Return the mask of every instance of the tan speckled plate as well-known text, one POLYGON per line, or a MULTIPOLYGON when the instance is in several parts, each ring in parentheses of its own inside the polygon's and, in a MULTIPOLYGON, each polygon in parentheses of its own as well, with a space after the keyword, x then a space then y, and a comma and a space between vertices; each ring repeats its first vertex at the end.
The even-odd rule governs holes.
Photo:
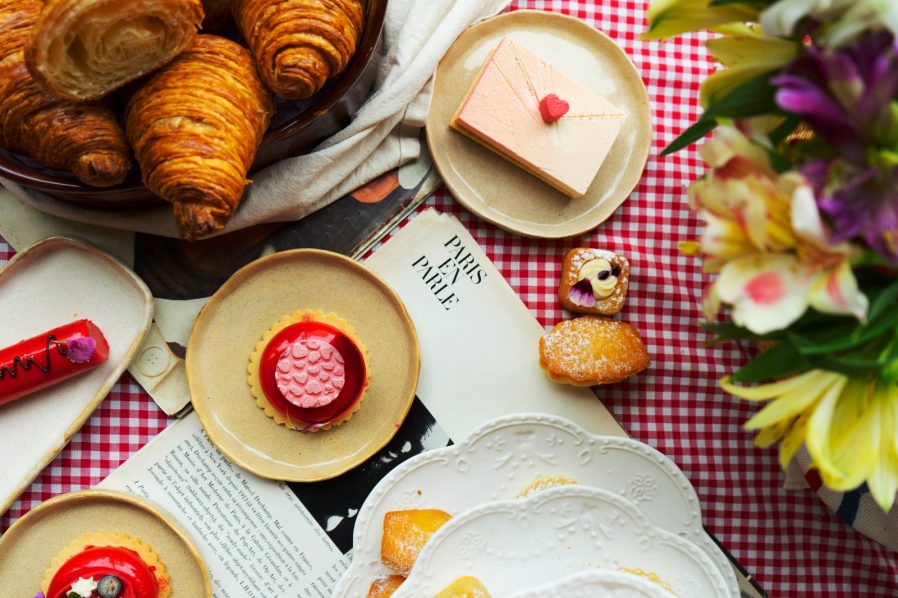
POLYGON ((388 285, 362 265, 339 254, 316 250, 297 250, 278 253, 253 262, 233 275, 214 295, 198 317, 189 340, 186 363, 191 400, 212 442, 235 463, 264 478, 307 482, 333 478, 365 461, 391 440, 409 411, 417 385, 420 359, 416 332, 401 300, 388 285), (337 313, 352 326, 369 353, 369 385, 359 410, 350 420, 327 431, 299 432, 273 422, 256 404, 247 383, 247 360, 265 331, 283 316, 305 308, 337 313))
POLYGON ((114 258, 94 246, 67 237, 51 237, 35 244, 14 256, 0 271, 0 347, 5 347, 81 318, 89 318, 102 330, 109 343, 110 353, 105 363, 85 373, 4 405, 0 406, 0 513, 4 512, 41 471, 54 459, 90 416, 135 357, 152 322, 154 303, 149 290, 136 274, 114 258))
POLYGON ((87 533, 102 532, 124 532, 146 543, 157 554, 171 576, 172 598, 200 598, 212 596, 210 579, 205 563, 188 536, 160 510, 145 500, 128 494, 103 490, 87 490, 58 496, 39 505, 15 523, 0 539, 0 579, 3 585, 0 595, 30 598, 38 591, 45 572, 54 556, 67 545, 87 533))
POLYGON ((624 202, 640 180, 650 150, 652 131, 649 99, 640 75, 623 51, 609 37, 575 18, 538 11, 515 11, 489 19, 469 29, 456 40, 437 68, 432 102, 426 125, 429 143, 434 162, 447 185, 457 200, 476 215, 506 230, 531 237, 560 238, 582 234, 603 222, 624 202), (621 109, 627 115, 622 131, 586 194, 576 199, 571 199, 505 159, 450 128, 449 123, 491 50, 507 35, 575 79, 599 93, 621 109))

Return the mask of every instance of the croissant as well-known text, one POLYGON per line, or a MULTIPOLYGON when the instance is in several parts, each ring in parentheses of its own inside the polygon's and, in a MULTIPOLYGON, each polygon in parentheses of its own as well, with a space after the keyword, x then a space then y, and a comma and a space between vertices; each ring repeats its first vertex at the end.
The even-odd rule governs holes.
POLYGON ((26 63, 33 76, 52 94, 71 99, 98 99, 128 82, 160 67, 182 52, 191 42, 203 18, 202 0, 47 0, 33 29, 31 42, 26 51, 26 63))
POLYGON ((246 176, 274 110, 273 96, 262 83, 250 53, 237 43, 217 36, 198 34, 192 46, 172 62, 154 74, 128 101, 125 114, 126 132, 142 170, 144 183, 148 189, 173 204, 174 216, 182 236, 192 239, 221 229, 238 205, 247 181, 246 176))
POLYGON ((354 53, 363 25, 364 8, 361 0, 235 0, 233 12, 236 21, 255 57, 263 80, 278 95, 287 99, 302 99, 310 97, 322 87, 328 78, 340 73, 348 64, 354 53))
POLYGON ((37 19, 41 6, 40 0, 0 0, 0 146, 17 153, 27 154, 43 165, 52 169, 69 170, 81 181, 93 186, 103 187, 121 183, 131 168, 130 152, 121 126, 113 110, 106 104, 95 102, 75 102, 54 97, 46 93, 34 80, 25 66, 23 49, 30 36, 30 29, 37 19))

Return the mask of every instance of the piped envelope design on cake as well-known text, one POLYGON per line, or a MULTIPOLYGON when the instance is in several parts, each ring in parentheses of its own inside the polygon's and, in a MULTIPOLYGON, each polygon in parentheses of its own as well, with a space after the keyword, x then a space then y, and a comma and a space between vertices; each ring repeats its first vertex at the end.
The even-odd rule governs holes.
POLYGON ((511 39, 504 38, 489 58, 451 123, 453 128, 488 147, 571 197, 579 197, 587 191, 620 132, 625 117, 622 111, 590 89, 575 81, 511 39))

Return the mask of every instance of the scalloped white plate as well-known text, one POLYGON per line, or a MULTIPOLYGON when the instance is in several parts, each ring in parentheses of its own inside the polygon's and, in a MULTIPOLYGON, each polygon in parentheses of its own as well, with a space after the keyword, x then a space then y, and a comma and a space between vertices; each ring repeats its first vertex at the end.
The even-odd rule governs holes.
POLYGON ((492 595, 500 596, 550 583, 571 573, 590 569, 617 570, 642 569, 655 575, 679 597, 739 597, 738 587, 730 584, 706 554, 692 543, 652 524, 636 506, 613 492, 579 485, 569 485, 544 490, 524 499, 490 502, 467 511, 449 521, 432 536, 419 554, 409 577, 394 594, 392 598, 416 598, 432 596, 460 576, 471 575, 479 579, 492 595))
POLYGON ((481 426, 460 444, 420 454, 397 467, 374 488, 358 514, 354 532, 353 563, 335 589, 335 598, 365 596, 373 577, 391 573, 380 561, 383 516, 390 510, 417 508, 439 508, 456 515, 485 502, 514 498, 531 483, 545 477, 559 476, 573 479, 579 484, 604 489, 618 494, 637 506, 653 524, 692 542, 709 556, 732 589, 738 585, 729 560, 703 530, 698 499, 688 480, 672 461, 651 447, 630 438, 595 436, 566 419, 546 414, 520 414, 496 419, 481 426))
POLYGON ((572 574, 559 581, 553 581, 548 584, 514 593, 510 598, 594 598, 598 596, 605 598, 673 598, 672 594, 662 586, 644 577, 621 571, 599 571, 595 570, 572 574))

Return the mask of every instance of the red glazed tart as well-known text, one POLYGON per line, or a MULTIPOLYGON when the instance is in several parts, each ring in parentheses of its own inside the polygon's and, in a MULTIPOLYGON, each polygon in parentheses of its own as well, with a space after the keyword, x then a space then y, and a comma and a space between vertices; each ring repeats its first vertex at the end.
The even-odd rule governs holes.
POLYGON ((249 360, 249 384, 259 406, 278 423, 302 431, 315 431, 332 427, 349 419, 359 407, 368 383, 365 349, 356 336, 352 327, 338 316, 315 311, 295 313, 282 319, 265 334, 249 360))
POLYGON ((45 574, 43 586, 46 598, 65 598, 73 592, 82 594, 92 588, 90 596, 100 595, 98 586, 116 586, 118 593, 112 592, 119 598, 168 598, 170 594, 170 580, 165 567, 149 546, 126 534, 120 533, 101 533, 88 535, 70 544, 58 554, 45 574))

